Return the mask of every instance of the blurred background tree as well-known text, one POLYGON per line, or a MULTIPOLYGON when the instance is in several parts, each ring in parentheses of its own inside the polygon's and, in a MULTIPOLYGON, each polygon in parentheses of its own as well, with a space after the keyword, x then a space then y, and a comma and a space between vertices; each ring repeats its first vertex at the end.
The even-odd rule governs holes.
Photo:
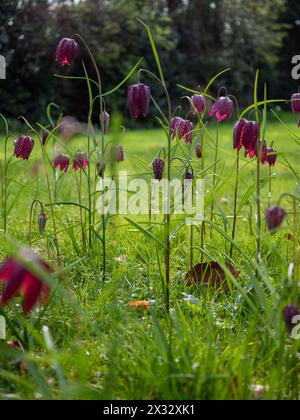
MULTIPOLYGON (((229 92, 235 94, 245 104, 251 100, 251 88, 256 68, 260 68, 269 84, 269 95, 288 98, 298 83, 291 79, 292 57, 298 53, 298 45, 300 25, 300 5, 298 0, 255 0, 247 2, 240 0, 76 0, 71 1, 31 0, 2 0, 0 4, 0 52, 7 60, 7 81, 0 80, 1 112, 12 118, 23 114, 31 119, 38 119, 45 114, 45 108, 50 101, 60 105, 65 113, 73 115, 81 120, 85 118, 87 103, 85 82, 61 80, 54 77, 53 73, 82 75, 82 59, 87 63, 89 74, 94 75, 86 52, 81 48, 80 56, 72 69, 62 70, 54 62, 54 51, 61 37, 71 37, 77 33, 82 35, 89 45, 101 67, 103 82, 107 90, 116 85, 141 57, 145 58, 143 67, 155 68, 146 33, 135 18, 139 17, 151 26, 164 66, 173 97, 179 98, 182 92, 175 84, 181 84, 194 88, 205 85, 212 76, 229 66, 233 70, 217 82, 216 89, 226 84, 229 92)), ((127 110, 125 102, 126 91, 125 87, 107 103, 109 110, 116 109, 126 115, 127 110)))

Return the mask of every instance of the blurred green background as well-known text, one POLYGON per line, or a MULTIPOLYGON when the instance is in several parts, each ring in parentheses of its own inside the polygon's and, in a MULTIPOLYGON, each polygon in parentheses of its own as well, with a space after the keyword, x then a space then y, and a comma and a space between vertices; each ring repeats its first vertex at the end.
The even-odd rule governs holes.
MULTIPOLYGON (((61 37, 71 37, 77 33, 81 34, 90 46, 101 68, 105 91, 115 86, 141 57, 145 58, 142 66, 155 69, 155 65, 145 30, 137 21, 137 16, 151 26, 173 98, 182 97, 182 91, 175 84, 182 84, 191 88, 205 85, 216 73, 231 66, 232 71, 224 75, 214 86, 214 95, 220 86, 226 85, 228 92, 237 96, 242 106, 252 101, 252 87, 256 68, 261 70, 261 77, 267 81, 269 97, 288 99, 293 91, 297 90, 298 82, 291 79, 292 57, 299 53, 298 43, 300 32, 300 4, 298 0, 257 0, 253 1, 229 0, 78 0, 72 1, 34 0, 0 0, 0 52, 7 60, 7 80, 0 80, 1 112, 12 119, 22 114, 31 120, 43 118, 47 103, 55 102, 61 106, 65 114, 75 115, 81 121, 85 120, 88 105, 85 82, 63 80, 53 77, 54 73, 82 75, 82 59, 87 63, 89 73, 94 76, 87 54, 82 46, 79 58, 72 69, 61 70, 54 61, 55 49, 61 37)), ((125 85, 119 92, 111 97, 107 105, 109 111, 120 111, 126 120, 128 116, 125 99, 126 91, 125 85)), ((156 121, 150 117, 146 124, 153 125, 156 121)), ((159 96, 159 92, 154 84, 155 97, 159 96)))

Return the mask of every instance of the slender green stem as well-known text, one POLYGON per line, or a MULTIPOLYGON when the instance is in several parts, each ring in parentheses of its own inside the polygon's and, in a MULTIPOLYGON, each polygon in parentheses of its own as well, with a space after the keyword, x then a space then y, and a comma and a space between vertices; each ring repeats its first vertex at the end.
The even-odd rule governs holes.
POLYGON ((82 198, 82 169, 80 169, 79 177, 79 181, 77 175, 76 176, 77 190, 78 194, 78 198, 80 206, 80 222, 82 234, 82 238, 83 252, 86 253, 86 245, 85 228, 83 218, 82 198))
POLYGON ((54 237, 56 249, 57 258, 57 262, 59 266, 61 265, 60 254, 58 238, 57 233, 56 221, 55 216, 54 205, 52 197, 50 181, 49 176, 46 159, 44 147, 42 143, 42 141, 40 137, 39 137, 41 149, 42 150, 43 162, 45 170, 47 187, 48 191, 49 202, 51 210, 52 220, 53 225, 54 237))
POLYGON ((262 227, 261 218, 261 192, 260 187, 261 165, 261 154, 262 142, 260 142, 258 146, 257 161, 257 171, 256 184, 256 188, 257 216, 257 263, 259 266, 261 259, 261 225, 262 227))
POLYGON ((268 200, 268 208, 272 207, 271 206, 272 190, 272 173, 271 166, 269 166, 269 183, 268 200))
POLYGON ((41 208, 41 211, 43 211, 43 205, 40 200, 34 199, 31 205, 30 211, 29 224, 29 244, 31 247, 32 239, 32 218, 34 209, 36 204, 39 204, 41 208))
MULTIPOLYGON (((100 115, 99 115, 101 131, 101 163, 103 166, 105 159, 105 144, 104 121, 104 104, 102 94, 102 83, 99 69, 94 57, 90 49, 84 39, 79 35, 75 35, 79 37, 85 46, 89 54, 94 68, 96 73, 98 82, 99 94, 100 115)), ((102 234, 103 252, 102 271, 102 275, 104 281, 106 277, 106 218, 104 213, 102 216, 102 234)), ((89 217, 89 245, 91 249, 92 237, 91 239, 92 210, 91 187, 91 173, 89 170, 89 206, 90 210, 89 217)), ((103 181, 105 177, 104 169, 101 175, 103 181)), ((90 114, 89 123, 92 124, 92 114, 90 114)), ((93 99, 91 106, 93 109, 93 99)))
MULTIPOLYGON (((217 126, 216 138, 215 151, 215 158, 214 163, 213 178, 212 187, 212 191, 214 191, 216 183, 217 161, 218 159, 219 135, 219 127, 220 125, 218 121, 217 126)), ((214 198, 212 198, 211 209, 211 220, 213 223, 214 217, 214 198)))
POLYGON ((9 161, 7 161, 7 144, 8 138, 7 136, 5 140, 4 159, 4 164, 3 183, 3 225, 4 235, 6 234, 7 228, 7 176, 9 161))
MULTIPOLYGON (((232 236, 232 240, 233 242, 235 239, 236 230, 237 216, 237 201, 238 197, 239 177, 239 168, 240 156, 239 151, 237 151, 236 166, 236 181, 235 185, 234 204, 234 214, 233 223, 232 236)), ((232 258, 234 246, 232 241, 232 243, 231 244, 230 253, 230 257, 232 258)))

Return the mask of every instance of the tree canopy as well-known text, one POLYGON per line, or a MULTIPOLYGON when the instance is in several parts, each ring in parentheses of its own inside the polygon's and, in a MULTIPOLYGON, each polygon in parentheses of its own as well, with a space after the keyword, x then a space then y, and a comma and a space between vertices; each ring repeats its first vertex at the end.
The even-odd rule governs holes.
MULTIPOLYGON (((246 2, 239 0, 86 0, 79 1, 21 0, 2 0, 0 6, 0 52, 7 60, 7 80, 1 80, 1 112, 10 117, 22 115, 37 119, 43 114, 48 103, 55 102, 62 106, 65 112, 81 118, 87 108, 87 94, 84 82, 77 81, 71 82, 53 77, 54 73, 82 74, 82 59, 87 63, 88 72, 94 74, 86 52, 81 48, 80 56, 72 70, 63 71, 54 63, 54 52, 61 37, 79 34, 86 40, 101 67, 103 80, 107 89, 116 85, 140 58, 144 57, 143 67, 155 67, 147 39, 147 35, 136 18, 142 19, 151 26, 173 95, 181 93, 175 84, 182 84, 193 88, 206 83, 214 75, 225 68, 231 67, 232 71, 225 76, 228 90, 246 102, 249 98, 256 68, 260 68, 269 84, 269 93, 286 97, 296 88, 290 74, 292 56, 297 54, 297 44, 299 37, 300 7, 297 0, 281 0, 246 2)), ((125 88, 119 94, 114 96, 110 108, 122 110, 124 106, 125 88)), ((219 86, 225 84, 225 80, 219 79, 219 86)))

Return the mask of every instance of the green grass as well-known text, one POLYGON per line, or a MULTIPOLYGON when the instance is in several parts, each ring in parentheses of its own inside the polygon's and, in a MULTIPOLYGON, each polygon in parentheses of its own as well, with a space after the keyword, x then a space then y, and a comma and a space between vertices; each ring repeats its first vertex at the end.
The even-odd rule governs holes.
MULTIPOLYGON (((64 288, 55 292, 46 313, 35 312, 26 320, 18 315, 21 309, 16 305, 5 309, 8 318, 22 333, 24 321, 27 326, 29 351, 20 355, 8 349, 4 344, 0 345, 0 399, 76 398, 117 399, 248 399, 259 398, 253 390, 257 384, 263 386, 265 399, 289 399, 297 397, 296 381, 300 366, 296 354, 300 344, 287 335, 282 319, 282 310, 290 300, 290 286, 287 275, 289 265, 292 261, 292 242, 286 239, 286 232, 296 236, 290 215, 281 230, 274 235, 270 235, 263 225, 263 246, 261 276, 258 281, 255 274, 256 241, 250 229, 251 223, 255 233, 255 194, 252 194, 240 211, 233 262, 241 273, 237 280, 228 275, 229 292, 211 290, 201 286, 190 289, 185 286, 184 277, 189 267, 189 227, 182 228, 172 240, 171 269, 171 314, 167 318, 164 311, 164 297, 157 255, 163 265, 163 251, 120 216, 111 218, 108 227, 108 279, 104 284, 101 279, 101 242, 94 237, 92 256, 82 254, 79 212, 75 207, 60 206, 56 208, 59 230, 59 241, 65 270, 62 280, 64 288), (152 313, 130 309, 127 303, 133 299, 153 299, 152 313), (53 351, 46 346, 42 330, 43 324, 48 327, 55 347, 53 351), (192 294, 197 300, 196 304, 184 300, 182 293, 192 294), (23 370, 15 359, 24 359, 27 367, 23 370), (251 206, 253 211, 252 222, 249 218, 251 206), (38 326, 32 327, 40 315, 38 326)), ((29 162, 14 161, 9 170, 10 185, 8 230, 9 240, 0 237, 0 251, 1 259, 19 244, 28 244, 28 226, 30 205, 36 196, 44 203, 48 202, 40 151, 37 144, 29 162)), ((296 192, 299 174, 300 147, 278 121, 273 119, 268 122, 267 138, 281 154, 273 171, 271 203, 275 205, 282 192, 296 192)), ((126 161, 117 167, 121 169, 151 179, 151 163, 165 142, 164 132, 158 130, 128 131, 113 140, 125 147, 126 161)), ((217 186, 216 193, 219 203, 216 225, 223 231, 224 223, 221 213, 227 216, 229 235, 232 221, 235 174, 235 154, 232 149, 232 124, 226 124, 221 127, 217 186)), ((205 249, 207 255, 223 264, 229 251, 230 243, 221 233, 207 230, 205 249)), ((46 235, 40 235, 34 224, 33 249, 49 261, 53 256, 51 241, 52 225, 49 211, 46 235)), ((240 173, 239 202, 255 181, 255 162, 243 158, 240 173)), ((72 170, 66 176, 57 193, 58 201, 76 201, 76 183, 72 170)), ((206 135, 205 166, 214 162, 214 148, 212 141, 206 135)), ((87 149, 87 138, 79 137, 67 146, 74 151, 87 149)), ((289 129, 298 135, 295 116, 282 115, 289 129)), ((262 191, 263 215, 268 205, 268 184, 264 182, 262 191)), ((158 224, 151 227, 151 232, 163 240, 163 227, 158 224)), ((211 188, 212 172, 205 175, 207 190, 211 188)), ((207 192, 205 204, 208 218, 211 195, 207 192)), ((193 166, 196 173, 201 169, 200 161, 193 160, 193 166)), ((194 246, 200 247, 200 234, 196 230, 194 246)), ((195 249, 195 263, 201 260, 200 250, 195 249)), ((214 137, 215 125, 209 125, 209 134, 214 137)), ((263 167, 263 178, 268 176, 268 169, 263 167)), ((148 222, 148 218, 139 216, 136 220, 148 222)), ((292 206, 290 202, 285 202, 286 209, 290 210, 292 206)), ((8 339, 15 338, 8 328, 8 339)), ((100 216, 96 216, 96 225, 100 225, 100 216)), ((179 223, 173 221, 172 228, 179 223)))

